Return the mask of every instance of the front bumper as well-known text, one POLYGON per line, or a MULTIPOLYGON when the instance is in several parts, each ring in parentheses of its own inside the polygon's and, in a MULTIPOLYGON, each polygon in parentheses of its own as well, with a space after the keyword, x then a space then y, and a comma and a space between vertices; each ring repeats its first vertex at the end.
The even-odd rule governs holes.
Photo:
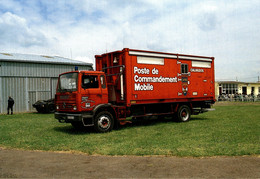
POLYGON ((69 123, 78 121, 82 121, 82 114, 78 114, 64 113, 55 112, 55 118, 58 119, 59 122, 64 123, 69 123))
POLYGON ((87 114, 89 113, 84 114, 80 113, 65 113, 55 112, 55 118, 61 123, 68 123, 79 122, 83 122, 81 123, 85 126, 92 126, 94 125, 93 116, 92 114, 87 114))

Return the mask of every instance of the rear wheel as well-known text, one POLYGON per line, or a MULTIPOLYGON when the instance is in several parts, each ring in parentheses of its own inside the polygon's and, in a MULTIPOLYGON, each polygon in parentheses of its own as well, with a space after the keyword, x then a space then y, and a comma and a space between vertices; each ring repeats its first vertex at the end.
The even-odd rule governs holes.
POLYGON ((177 113, 177 120, 180 122, 186 122, 190 120, 191 112, 190 108, 186 105, 183 105, 179 107, 177 113))
POLYGON ((113 117, 111 113, 107 111, 103 111, 99 112, 95 117, 94 122, 94 129, 98 132, 105 133, 103 132, 108 132, 112 130, 114 126, 114 121, 113 117))

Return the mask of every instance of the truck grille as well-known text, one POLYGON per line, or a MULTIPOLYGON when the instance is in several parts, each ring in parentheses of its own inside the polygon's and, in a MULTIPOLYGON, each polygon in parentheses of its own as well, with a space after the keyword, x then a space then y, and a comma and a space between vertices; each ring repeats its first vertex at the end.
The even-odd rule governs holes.
POLYGON ((71 110, 74 108, 72 107, 76 105, 75 104, 67 103, 63 102, 65 103, 62 103, 58 104, 60 110, 71 110))

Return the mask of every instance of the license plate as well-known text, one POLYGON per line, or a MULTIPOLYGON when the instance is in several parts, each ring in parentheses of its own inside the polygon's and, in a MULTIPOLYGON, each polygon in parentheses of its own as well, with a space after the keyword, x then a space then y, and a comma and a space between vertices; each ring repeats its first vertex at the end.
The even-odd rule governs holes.
POLYGON ((67 116, 67 119, 74 119, 74 116, 67 116))

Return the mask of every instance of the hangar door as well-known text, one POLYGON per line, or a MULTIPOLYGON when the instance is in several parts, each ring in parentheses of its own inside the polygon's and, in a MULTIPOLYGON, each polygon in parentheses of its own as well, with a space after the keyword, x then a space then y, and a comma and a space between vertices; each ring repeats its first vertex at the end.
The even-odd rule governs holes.
POLYGON ((40 100, 47 100, 53 98, 54 98, 53 93, 53 89, 56 89, 56 85, 53 81, 52 78, 29 78, 28 81, 28 108, 27 106, 28 111, 35 111, 35 107, 34 109, 32 105, 37 101, 40 100))
POLYGON ((29 111, 33 111, 35 110, 32 105, 37 101, 40 100, 44 100, 51 99, 51 91, 30 91, 28 92, 29 94, 29 111))

